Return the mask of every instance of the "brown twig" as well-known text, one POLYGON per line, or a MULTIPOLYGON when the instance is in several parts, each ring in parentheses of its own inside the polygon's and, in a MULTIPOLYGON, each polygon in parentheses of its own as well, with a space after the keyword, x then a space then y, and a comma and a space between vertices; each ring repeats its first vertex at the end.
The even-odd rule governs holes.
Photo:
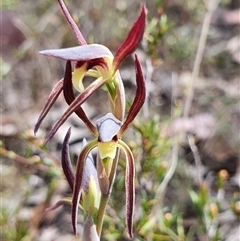
POLYGON ((201 64, 203 57, 203 53, 205 48, 207 37, 209 30, 210 24, 214 10, 218 7, 219 0, 212 0, 208 2, 204 1, 207 9, 203 22, 203 24, 200 37, 196 56, 193 69, 192 76, 191 80, 190 80, 188 92, 186 101, 184 109, 183 117, 186 118, 189 116, 191 108, 195 90, 195 84, 199 74, 201 64))
POLYGON ((3 156, 13 160, 19 163, 29 166, 34 166, 34 168, 38 169, 38 170, 46 172, 49 171, 49 167, 46 166, 41 164, 37 163, 38 159, 34 160, 34 157, 28 159, 17 154, 15 152, 6 150, 1 144, 0 149, 0 156, 3 156))

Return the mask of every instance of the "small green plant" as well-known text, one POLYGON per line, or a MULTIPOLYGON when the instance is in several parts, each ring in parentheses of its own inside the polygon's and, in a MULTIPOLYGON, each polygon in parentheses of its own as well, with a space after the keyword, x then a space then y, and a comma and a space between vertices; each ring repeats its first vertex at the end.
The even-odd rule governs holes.
POLYGON ((54 193, 56 186, 56 180, 61 177, 61 172, 59 160, 46 150, 46 147, 43 140, 34 138, 31 133, 25 132, 18 136, 19 140, 20 141, 26 144, 25 153, 22 155, 18 154, 14 151, 6 149, 4 141, 0 141, 0 156, 4 160, 1 167, 3 171, 1 174, 4 180, 1 184, 3 198, 2 200, 0 220, 2 231, 0 235, 1 239, 6 241, 10 241, 33 240, 34 234, 29 227, 33 227, 38 225, 38 223, 23 217, 22 210, 26 208, 26 202, 32 191, 29 187, 29 174, 36 173, 48 180, 48 190, 45 197, 43 197, 44 201, 43 205, 49 205, 49 201, 54 193), (9 161, 11 160, 15 161, 15 165, 10 167, 10 171, 6 171, 9 166, 9 161), (24 175, 18 179, 18 175, 24 167, 25 169, 24 175), (9 191, 4 189, 9 185, 14 185, 13 190, 9 191), (10 179, 14 177, 13 184, 11 184, 12 180, 10 179), (17 190, 22 190, 19 194, 17 190), (14 191, 14 195, 10 193, 14 191), (37 150, 38 155, 35 154, 37 150), (11 195, 15 196, 13 199, 11 195))
POLYGON ((17 210, 8 210, 7 207, 1 205, 0 224, 1 222, 1 234, 0 236, 2 240, 4 240, 20 241, 27 237, 28 235, 28 227, 27 223, 22 220, 17 218, 17 219, 10 221, 11 217, 17 213, 19 211, 17 210))
POLYGON ((147 42, 147 52, 152 61, 159 59, 160 53, 159 48, 160 50, 160 45, 163 37, 171 28, 173 24, 169 21, 167 16, 164 12, 163 5, 164 5, 162 0, 155 0, 155 5, 158 15, 157 17, 151 17, 149 14, 148 18, 148 22, 145 33, 145 37, 147 42))

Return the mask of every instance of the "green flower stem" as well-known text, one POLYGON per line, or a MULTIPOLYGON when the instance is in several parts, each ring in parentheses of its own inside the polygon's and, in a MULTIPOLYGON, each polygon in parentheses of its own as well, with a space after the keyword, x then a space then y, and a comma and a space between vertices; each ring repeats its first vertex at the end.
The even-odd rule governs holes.
POLYGON ((116 172, 119 158, 120 149, 118 147, 117 150, 116 156, 113 161, 111 171, 109 177, 109 189, 107 193, 108 194, 102 194, 100 202, 100 204, 97 216, 97 222, 96 226, 97 232, 99 237, 101 237, 101 235, 103 223, 105 211, 110 197, 114 181, 115 181, 116 172))
POLYGON ((106 193, 108 194, 103 194, 101 197, 101 199, 99 208, 97 216, 97 223, 96 227, 98 236, 101 237, 101 233, 102 229, 104 216, 107 204, 108 204, 108 201, 110 196, 110 192, 106 193))

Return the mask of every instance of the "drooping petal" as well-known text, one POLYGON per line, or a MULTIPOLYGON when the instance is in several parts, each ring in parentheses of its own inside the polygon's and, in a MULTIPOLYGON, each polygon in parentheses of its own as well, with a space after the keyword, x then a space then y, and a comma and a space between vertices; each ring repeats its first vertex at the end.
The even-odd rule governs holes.
POLYGON ((145 81, 142 70, 141 65, 137 57, 137 55, 135 55, 135 62, 136 80, 136 85, 137 87, 135 97, 133 103, 130 108, 129 112, 125 121, 121 127, 118 136, 121 136, 123 133, 128 127, 134 119, 142 107, 145 101, 146 97, 146 90, 145 81))
MULTIPOLYGON (((67 60, 65 74, 64 78, 63 89, 63 93, 66 101, 69 105, 74 101, 75 97, 73 92, 72 79, 72 73, 71 62, 67 60)), ((85 123, 88 128, 92 133, 92 134, 96 136, 97 134, 97 130, 96 128, 91 122, 86 115, 84 111, 80 105, 79 107, 75 112, 81 120, 85 123)))
POLYGON ((46 55, 44 56, 54 57, 66 60, 75 61, 82 61, 87 62, 94 59, 105 58, 109 58, 107 57, 113 58, 113 56, 111 52, 108 48, 103 45, 97 44, 88 44, 90 45, 85 45, 74 47, 59 49, 44 50, 39 52, 41 54, 46 55))
POLYGON ((69 128, 67 133, 64 139, 62 147, 62 165, 63 171, 71 189, 73 192, 74 180, 75 179, 73 170, 69 153, 69 141, 71 133, 71 128, 69 128))
POLYGON ((92 84, 87 87, 83 93, 76 97, 74 101, 71 103, 69 107, 62 116, 54 125, 48 134, 45 141, 46 143, 49 139, 53 138, 52 137, 61 126, 67 119, 70 115, 76 111, 83 103, 85 101, 98 89, 105 84, 104 80, 100 77, 99 79, 95 80, 92 84))
POLYGON ((62 91, 63 89, 63 79, 61 79, 54 87, 51 92, 46 102, 38 119, 34 129, 34 135, 37 132, 43 120, 51 108, 62 91))
POLYGON ((114 57, 113 64, 113 69, 116 71, 119 67, 123 60, 125 58, 133 52, 137 47, 141 39, 144 32, 145 27, 146 13, 146 9, 143 5, 141 12, 141 13, 137 20, 134 24, 127 37, 123 43, 119 48, 116 53, 114 57))
POLYGON ((87 43, 82 34, 80 30, 72 18, 70 14, 63 1, 64 0, 58 0, 60 6, 64 14, 72 29, 77 39, 79 44, 82 45, 88 44, 87 43))
POLYGON ((132 153, 129 147, 121 140, 119 140, 118 145, 124 152, 126 157, 126 162, 127 160, 126 167, 125 185, 126 191, 126 224, 127 228, 130 238, 134 237, 133 236, 132 225, 133 227, 133 217, 135 201, 135 183, 134 185, 135 169, 134 158, 132 153))
POLYGON ((90 151, 97 146, 97 141, 95 138, 94 140, 88 143, 82 150, 78 158, 77 163, 76 170, 74 187, 72 203, 72 221, 73 229, 76 236, 77 228, 77 220, 78 206, 80 199, 81 191, 82 187, 83 175, 84 168, 87 157, 90 151))

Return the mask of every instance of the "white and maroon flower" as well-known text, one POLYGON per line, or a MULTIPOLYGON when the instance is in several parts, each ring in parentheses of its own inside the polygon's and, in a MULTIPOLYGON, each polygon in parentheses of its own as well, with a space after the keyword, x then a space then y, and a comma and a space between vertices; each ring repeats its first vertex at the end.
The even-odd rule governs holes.
MULTIPOLYGON (((107 164, 116 157, 118 149, 122 150, 126 157, 126 174, 125 178, 126 196, 126 224, 130 238, 132 235, 133 213, 134 207, 135 193, 134 182, 135 168, 133 155, 129 147, 121 139, 122 135, 134 119, 140 110, 145 100, 146 94, 145 82, 140 63, 135 54, 135 60, 136 82, 137 86, 135 98, 125 119, 125 99, 124 88, 119 70, 122 61, 136 49, 142 37, 145 26, 146 11, 144 6, 137 20, 134 24, 125 40, 114 56, 106 46, 98 44, 87 44, 81 32, 72 18, 62 0, 58 0, 64 14, 74 32, 80 46, 62 49, 48 50, 41 51, 40 53, 46 56, 54 57, 66 60, 66 68, 64 78, 59 81, 52 90, 40 115, 34 130, 36 133, 41 123, 58 97, 62 92, 69 107, 54 125, 46 137, 47 142, 56 132, 72 113, 76 113, 78 116, 86 125, 95 138, 87 143, 79 154, 75 174, 72 168, 70 158, 68 152, 68 142, 70 135, 70 129, 63 142, 62 157, 62 163, 63 171, 70 186, 73 192, 73 197, 71 201, 72 209, 72 221, 74 232, 76 235, 77 221, 77 215, 79 204, 81 202, 85 211, 92 212, 97 210, 97 204, 99 199, 87 195, 88 191, 100 188, 102 195, 109 191, 107 180, 109 173, 107 164), (93 93, 104 85, 107 87, 111 108, 111 112, 99 119, 95 125, 90 121, 81 106, 93 93), (87 162, 91 150, 98 147, 98 154, 97 167, 95 171, 92 164, 87 162), (96 79, 85 89, 83 83, 84 76, 90 76, 96 79), (101 183, 100 177, 102 170, 105 175, 105 182, 101 183), (74 91, 74 87, 79 93, 75 98, 74 91), (94 177, 96 171, 98 176, 98 182, 94 177), (71 62, 75 62, 73 72, 71 62), (89 201, 84 203, 84 199, 89 201)), ((69 201, 63 200, 56 204, 53 208, 65 203, 69 203, 69 201)))

